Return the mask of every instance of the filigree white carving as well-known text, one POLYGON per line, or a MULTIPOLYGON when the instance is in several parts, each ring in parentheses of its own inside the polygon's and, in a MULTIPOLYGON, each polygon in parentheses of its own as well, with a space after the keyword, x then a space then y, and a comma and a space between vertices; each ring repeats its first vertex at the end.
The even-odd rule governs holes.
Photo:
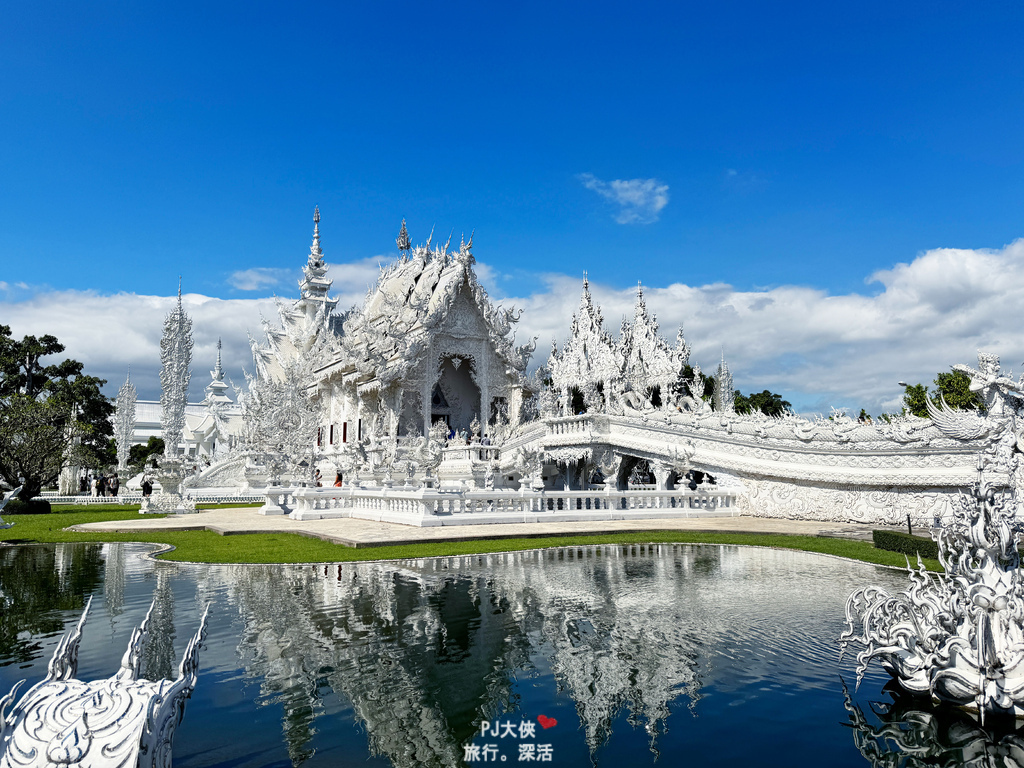
POLYGON ((846 606, 847 628, 840 640, 844 648, 852 642, 864 647, 858 655, 858 684, 870 662, 876 659, 908 692, 925 693, 956 704, 978 708, 984 718, 985 713, 1024 715, 1024 587, 1018 550, 1019 528, 1008 495, 999 493, 985 480, 979 460, 979 478, 973 492, 973 503, 959 504, 950 522, 937 535, 939 557, 946 573, 932 576, 918 559, 918 571, 909 567, 912 586, 895 596, 878 587, 865 587, 852 594, 846 606))
POLYGON ((130 371, 119 391, 117 399, 114 420, 114 435, 117 448, 118 470, 127 470, 130 449, 135 428, 135 418, 137 395, 136 387, 130 382, 130 371))
POLYGON ((91 596, 76 627, 62 637, 49 664, 47 677, 21 697, 8 714, 6 710, 25 681, 20 681, 0 702, 0 768, 25 768, 43 765, 72 765, 88 768, 111 767, 170 768, 173 735, 183 716, 185 704, 197 682, 198 652, 206 633, 209 605, 203 612, 198 630, 187 645, 175 680, 150 681, 138 678, 142 650, 155 600, 142 624, 133 633, 119 670, 113 677, 88 683, 76 680, 79 644, 91 604, 91 596))
POLYGON ((165 458, 177 457, 183 434, 189 384, 191 379, 192 335, 192 321, 183 310, 180 284, 177 305, 165 318, 161 343, 161 422, 165 445, 165 458))

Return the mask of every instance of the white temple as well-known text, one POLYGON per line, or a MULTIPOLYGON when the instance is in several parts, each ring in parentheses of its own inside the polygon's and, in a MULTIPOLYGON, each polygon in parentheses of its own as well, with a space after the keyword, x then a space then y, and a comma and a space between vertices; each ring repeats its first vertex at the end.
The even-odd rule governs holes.
MULTIPOLYGON (((250 339, 256 368, 237 420, 226 427, 232 451, 199 479, 199 484, 270 488, 266 510, 300 517, 357 516, 423 525, 556 519, 596 519, 739 513, 778 517, 877 523, 931 523, 948 515, 960 488, 973 481, 978 451, 988 450, 992 431, 949 432, 927 419, 900 416, 887 423, 865 424, 839 413, 811 420, 792 415, 736 414, 731 372, 723 354, 716 370, 714 393, 710 392, 680 328, 673 345, 664 339, 639 287, 632 319, 624 319, 617 340, 605 329, 586 277, 568 338, 533 376, 525 375, 536 340, 516 347, 512 333, 521 313, 493 304, 475 274, 472 236, 457 247, 411 244, 404 220, 398 236, 398 261, 384 269, 361 305, 337 314, 321 243, 318 212, 297 301, 278 301, 279 327, 264 321, 265 340, 250 339), (344 489, 314 488, 314 468, 328 487, 337 472, 344 475, 344 489)), ((205 408, 213 415, 223 388, 217 368, 205 408)), ((988 480, 997 487, 1011 486, 1013 473, 1000 464, 988 480)))

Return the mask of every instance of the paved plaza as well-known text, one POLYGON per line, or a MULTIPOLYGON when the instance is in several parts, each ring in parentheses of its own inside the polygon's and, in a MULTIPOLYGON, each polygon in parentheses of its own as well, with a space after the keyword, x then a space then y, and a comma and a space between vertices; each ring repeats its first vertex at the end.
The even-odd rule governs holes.
POLYGON ((210 530, 223 535, 281 532, 310 536, 352 547, 366 547, 435 542, 571 535, 588 535, 671 530, 702 532, 809 535, 870 539, 871 526, 854 524, 741 516, 734 516, 616 521, 590 521, 425 527, 418 527, 350 518, 297 521, 284 516, 262 516, 253 508, 220 509, 158 519, 141 516, 137 519, 97 522, 74 526, 72 530, 87 531, 149 532, 165 530, 210 530))

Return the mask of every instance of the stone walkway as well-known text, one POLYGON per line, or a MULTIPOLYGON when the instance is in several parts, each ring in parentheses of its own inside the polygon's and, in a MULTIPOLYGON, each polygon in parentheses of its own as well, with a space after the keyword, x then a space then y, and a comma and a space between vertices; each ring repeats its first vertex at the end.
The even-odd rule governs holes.
POLYGON ((141 516, 137 519, 90 523, 74 526, 71 530, 86 531, 152 532, 166 530, 210 530, 223 535, 254 533, 285 532, 314 537, 352 547, 369 547, 429 542, 580 535, 667 530, 764 534, 768 533, 870 539, 873 526, 741 516, 615 521, 594 521, 419 527, 349 518, 306 521, 296 521, 284 516, 259 516, 254 508, 221 509, 159 519, 141 516))

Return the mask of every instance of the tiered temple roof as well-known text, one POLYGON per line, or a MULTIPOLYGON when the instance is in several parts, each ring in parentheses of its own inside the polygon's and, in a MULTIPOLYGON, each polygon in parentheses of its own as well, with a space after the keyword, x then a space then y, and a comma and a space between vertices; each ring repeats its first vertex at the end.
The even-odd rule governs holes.
POLYGON ((521 313, 493 305, 473 270, 472 238, 461 242, 458 251, 448 251, 449 244, 431 249, 429 238, 426 245, 410 247, 404 221, 398 241, 402 254, 397 262, 382 270, 376 285, 368 293, 363 306, 353 311, 344 324, 343 354, 319 370, 321 374, 341 372, 356 374, 362 380, 374 380, 381 388, 402 379, 419 360, 431 336, 436 333, 461 294, 475 305, 483 319, 485 331, 500 358, 511 371, 523 372, 533 348, 531 344, 513 348, 511 332, 521 313))

